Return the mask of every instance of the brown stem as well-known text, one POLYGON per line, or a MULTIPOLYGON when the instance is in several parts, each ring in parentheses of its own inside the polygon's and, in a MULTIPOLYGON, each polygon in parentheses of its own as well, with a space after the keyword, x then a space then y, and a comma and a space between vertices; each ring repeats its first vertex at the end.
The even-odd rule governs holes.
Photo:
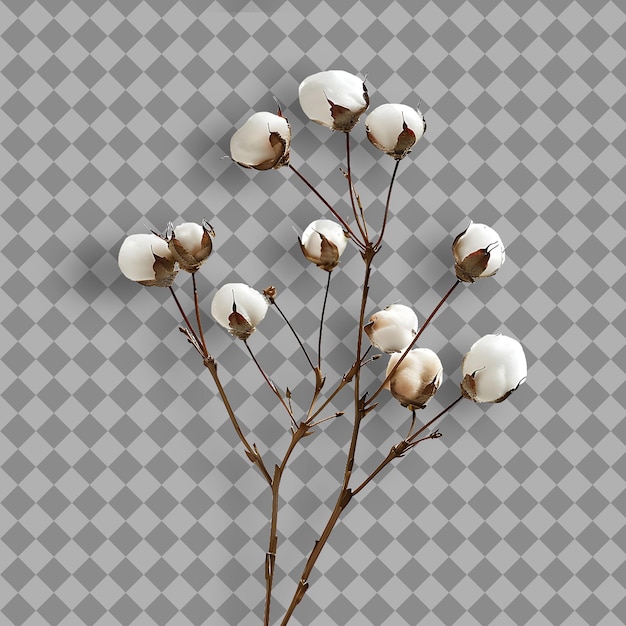
POLYGON ((199 338, 201 342, 202 348, 205 356, 208 355, 208 351, 203 330, 201 319, 201 314, 199 304, 199 300, 196 279, 196 275, 195 271, 192 275, 192 280, 194 299, 194 304, 199 338))
MULTIPOLYGON (((369 236, 367 226, 365 219, 364 211, 360 196, 356 191, 355 185, 350 185, 351 192, 354 196, 355 201, 358 208, 358 214, 362 224, 363 224, 363 229, 365 233, 365 239, 369 241, 369 236)), ((348 181, 348 173, 342 168, 339 169, 348 181)))
MULTIPOLYGON (((332 271, 329 270, 327 279, 324 298, 321 312, 318 339, 318 348, 317 352, 318 356, 318 365, 314 369, 316 376, 315 389, 311 401, 308 414, 310 416, 314 409, 316 403, 325 381, 321 368, 322 358, 322 339, 326 306, 328 297, 332 271)), ((308 417, 305 421, 310 422, 308 417)))
POLYGON ((372 262, 376 252, 370 243, 363 254, 365 265, 365 272, 359 317, 356 355, 354 377, 354 397, 355 409, 353 429, 342 485, 335 505, 324 529, 316 543, 307 560, 294 595, 281 623, 282 626, 287 624, 296 608, 304 596, 309 586, 308 579, 322 550, 326 544, 342 512, 351 500, 352 494, 349 485, 352 472, 361 422, 367 411, 365 407, 364 399, 360 397, 360 377, 363 336, 363 325, 367 303, 372 262))
POLYGON ((187 336, 198 352, 205 358, 206 354, 202 352, 203 345, 190 322, 172 286, 170 286, 169 289, 172 296, 182 317, 186 327, 183 331, 187 336))
MULTIPOLYGON (((309 586, 308 579, 318 557, 329 538, 332 531, 343 511, 352 498, 366 487, 385 467, 395 459, 401 457, 409 449, 415 447, 418 443, 427 439, 437 438, 436 433, 418 440, 417 437, 439 419, 450 411, 464 396, 460 396, 412 435, 406 438, 392 448, 385 458, 369 476, 354 490, 349 489, 345 480, 336 504, 326 525, 319 539, 315 544, 303 571, 295 593, 280 626, 286 626, 297 606, 304 596, 309 586)), ((349 477, 351 470, 351 463, 349 459, 345 475, 349 477)), ((362 410, 358 420, 362 419, 363 415, 362 410)))
POLYGON ((286 402, 276 385, 268 376, 265 372, 248 344, 247 340, 242 340, 257 368, 268 385, 273 392, 278 398, 290 417, 293 426, 295 426, 295 423, 292 409, 286 402))
MULTIPOLYGON (((192 276, 195 312, 198 331, 197 335, 173 289, 170 286, 170 291, 186 325, 185 333, 203 358, 203 363, 211 374, 235 431, 244 446, 248 459, 255 464, 271 488, 272 492, 272 518, 269 547, 266 556, 266 599, 264 625, 269 626, 269 615, 277 541, 277 523, 279 488, 282 472, 295 445, 301 438, 307 434, 308 426, 304 425, 292 432, 292 442, 287 451, 280 467, 276 465, 274 478, 271 477, 255 444, 249 443, 241 428, 219 377, 217 363, 208 351, 201 321, 201 317, 195 272, 192 276)), ((276 388, 265 375, 246 342, 244 342, 256 364, 276 394, 284 401, 276 388)), ((293 417, 290 408, 286 407, 291 417, 293 422, 293 417)))
POLYGON ((302 575, 290 604, 281 622, 281 626, 286 626, 292 616, 295 609, 302 599, 309 587, 308 578, 316 561, 320 554, 343 510, 350 500, 350 492, 344 492, 342 489, 340 496, 322 533, 319 540, 316 542, 303 571, 302 575))
MULTIPOLYGON (((383 233, 378 237, 376 245, 372 245, 366 233, 361 227, 355 205, 350 170, 350 146, 347 132, 346 144, 348 164, 348 180, 354 214, 364 239, 365 245, 362 252, 362 257, 365 264, 365 272, 358 323, 357 345, 355 363, 333 392, 330 397, 316 413, 307 417, 307 422, 311 422, 315 417, 349 380, 354 379, 354 419, 352 435, 341 488, 335 505, 326 525, 307 560, 294 595, 280 625, 286 626, 298 605, 308 590, 309 584, 308 579, 341 514, 352 498, 353 493, 349 486, 353 468, 361 422, 365 415, 376 406, 366 402, 365 395, 361 398, 360 385, 360 376, 364 358, 363 351, 363 331, 373 259, 380 249, 383 233)), ((383 231, 386 223, 393 184, 397 170, 397 163, 390 183, 383 222, 383 231)))
MULTIPOLYGON (((307 416, 306 422, 310 423, 319 415, 320 415, 342 389, 353 380, 357 370, 357 363, 356 360, 350 369, 342 378, 330 394, 319 408, 313 412, 314 406, 321 387, 317 388, 315 395, 307 416)), ((376 355, 366 362, 365 358, 371 349, 371 345, 363 354, 360 361, 360 368, 368 362, 375 359, 381 355, 376 355)), ((320 376, 321 374, 320 370, 316 370, 320 376)), ((323 384, 323 379, 321 381, 323 384)))
POLYGON ((288 319, 280 308, 275 299, 271 297, 270 301, 275 307, 291 331, 303 352, 308 362, 311 367, 311 369, 315 370, 315 367, 304 346, 299 336, 288 319))
POLYGON ((170 287, 170 291, 187 328, 182 330, 203 358, 203 363, 210 372, 215 383, 219 394, 235 430, 246 451, 246 455, 250 461, 256 465, 267 482, 271 486, 272 480, 265 466, 261 456, 255 444, 250 445, 239 424, 218 374, 216 361, 208 352, 200 320, 199 303, 197 295, 196 285, 194 279, 194 298, 199 337, 194 330, 192 325, 172 287, 170 287))
POLYGON ((396 160, 391 180, 389 187, 385 206, 384 213, 381 230, 378 238, 375 244, 375 248, 379 248, 382 243, 388 219, 392 191, 399 166, 400 162, 399 160, 396 160))
POLYGON ((272 490, 272 508, 271 515, 269 544, 265 562, 265 574, 266 588, 264 614, 264 626, 269 626, 273 584, 278 538, 277 530, 278 524, 279 500, 279 491, 282 477, 288 461, 298 442, 310 433, 309 426, 302 422, 297 429, 293 431, 291 441, 287 449, 280 465, 275 465, 274 476, 271 484, 272 490))
MULTIPOLYGON (((314 406, 324 381, 321 377, 321 371, 316 369, 316 373, 318 374, 318 381, 315 394, 305 421, 310 424, 316 417, 320 415, 344 387, 348 385, 353 379, 357 370, 357 363, 355 362, 350 369, 341 379, 333 390, 318 409, 313 412, 314 406)), ((371 349, 370 345, 361 358, 360 367, 365 364, 364 359, 371 349)))
POLYGON ((371 265, 376 252, 370 243, 363 256, 365 264, 365 271, 358 325, 356 358, 355 362, 358 363, 354 378, 354 396, 355 414, 353 430, 343 483, 343 490, 347 490, 353 467, 356 448, 361 421, 365 414, 365 398, 361 399, 360 388, 360 378, 362 362, 363 330, 367 301, 369 290, 369 284, 371 273, 371 265))
POLYGON ((261 456, 255 444, 250 444, 244 434, 235 415, 226 393, 221 383, 217 370, 217 363, 210 355, 202 361, 211 374, 218 390, 219 394, 228 414, 232 424, 240 440, 243 444, 246 450, 246 455, 252 463, 257 466, 270 486, 272 485, 272 479, 264 464, 261 456))
POLYGON ((394 366, 389 372, 386 377, 377 389, 369 398, 367 402, 370 406, 373 401, 381 392, 385 387, 386 384, 391 378, 401 363, 419 339, 424 331, 441 307, 461 282, 461 281, 457 279, 450 289, 446 293, 439 302, 422 325, 410 344, 407 346, 394 366))
POLYGON ((442 417, 450 411, 455 405, 463 399, 463 394, 457 398, 439 413, 433 418, 425 424, 409 437, 407 438, 407 442, 414 443, 417 437, 421 434, 427 429, 436 421, 442 417))
POLYGON ((413 408, 410 426, 406 438, 410 437, 412 435, 416 420, 416 410, 414 409, 413 408))
POLYGON ((341 379, 335 388, 324 401, 322 405, 317 409, 313 413, 313 409, 314 401, 312 404, 307 417, 306 421, 310 423, 316 417, 323 412, 323 411, 332 401, 336 396, 352 379, 352 377, 349 372, 341 379))
POLYGON ((345 414, 345 412, 343 411, 338 411, 333 414, 319 420, 310 424, 311 428, 315 427, 327 421, 328 421, 345 414))
POLYGON ((360 219, 355 200, 355 195, 356 195, 352 181, 351 166, 350 131, 345 133, 346 141, 346 156, 347 170, 346 175, 349 188, 349 193, 353 214, 363 240, 366 244, 368 241, 368 237, 364 223, 362 225, 360 219))
POLYGON ((329 292, 330 282, 332 273, 329 270, 327 279, 325 293, 321 312, 320 321, 320 325, 318 339, 318 369, 322 370, 321 369, 322 353, 321 354, 322 346, 322 334, 324 325, 324 321, 326 306, 329 292))
POLYGON ((427 439, 436 438, 431 436, 421 439, 416 438, 436 421, 448 413, 459 401, 463 399, 463 396, 460 396, 412 435, 408 436, 397 444, 392 447, 386 457, 368 477, 357 487, 352 492, 353 496, 361 491, 393 460, 400 457, 408 450, 414 447, 420 442, 427 439))
POLYGON ((365 247, 347 223, 320 193, 311 182, 290 163, 288 167, 289 167, 322 202, 330 211, 339 222, 355 243, 362 249, 365 247))

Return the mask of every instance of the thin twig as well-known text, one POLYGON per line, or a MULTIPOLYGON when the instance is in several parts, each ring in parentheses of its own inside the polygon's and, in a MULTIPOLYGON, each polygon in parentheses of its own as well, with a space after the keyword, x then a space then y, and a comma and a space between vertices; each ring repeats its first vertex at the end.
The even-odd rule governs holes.
POLYGON ((311 428, 315 427, 325 422, 336 418, 337 417, 344 415, 346 413, 343 411, 339 411, 335 413, 310 424, 311 428))
POLYGON ((446 414, 459 402, 463 399, 462 395, 457 398, 439 413, 410 436, 407 440, 409 443, 414 442, 417 437, 427 429, 436 421, 446 414))
POLYGON ((203 351, 205 356, 208 355, 208 351, 203 330, 201 319, 201 314, 199 304, 199 300, 196 279, 196 274, 194 271, 192 274, 192 279, 194 298, 194 303, 198 333, 202 345, 203 351))
POLYGON ((291 409, 275 384, 268 376, 263 369, 246 340, 242 340, 247 349, 253 361, 264 379, 272 391, 276 395, 287 412, 290 418, 293 427, 297 428, 298 427, 296 423, 291 409))
POLYGON ((324 298, 321 313, 319 332, 318 339, 318 369, 322 370, 321 369, 322 353, 322 335, 324 324, 324 320, 326 307, 329 291, 331 276, 333 271, 329 271, 328 273, 327 279, 324 298))
POLYGON ((356 193, 352 182, 351 165, 350 132, 345 133, 346 141, 346 151, 347 173, 346 175, 349 187, 349 194, 354 217, 359 229, 364 242, 367 244, 369 240, 366 228, 364 226, 365 222, 363 218, 363 225, 361 222, 355 201, 356 193))
MULTIPOLYGON (((367 224, 365 220, 364 209, 361 200, 360 195, 357 193, 356 188, 352 183, 351 188, 356 202, 359 210, 359 215, 363 225, 365 232, 366 238, 369 239, 367 224)), ((348 175, 347 171, 340 167, 340 170, 346 179, 348 180, 348 175)))
POLYGON ((310 423, 316 417, 326 408, 343 388, 353 379, 350 373, 354 369, 354 365, 349 372, 345 374, 333 390, 325 400, 320 407, 313 412, 314 406, 313 402, 311 406, 306 421, 310 423))
POLYGON ((203 347, 202 343, 198 337, 185 312, 172 286, 170 286, 169 289, 171 294, 184 321, 186 328, 186 333, 188 337, 194 346, 203 357, 207 355, 202 353, 201 347, 203 347))
POLYGON ((299 336, 290 322, 283 312, 274 298, 273 297, 270 301, 275 307, 291 331, 303 352, 309 364, 314 371, 315 367, 304 345, 299 336))
POLYGON ((413 429, 415 425, 416 419, 416 410, 414 409, 413 408, 412 413, 411 421, 410 425, 406 438, 410 437, 412 435, 413 429))
POLYGON ((298 170, 290 163, 288 167, 293 171, 322 202, 331 212, 340 223, 344 229, 359 248, 364 249, 364 245, 356 235, 349 225, 320 193, 310 181, 298 170))
MULTIPOLYGON (((437 430, 429 436, 418 440, 417 437, 435 422, 448 413, 459 401, 463 399, 461 395, 412 435, 407 437, 392 447, 387 455, 374 471, 370 473, 366 479, 357 487, 352 492, 353 497, 360 492, 390 463, 395 459, 403 456, 406 451, 414 447, 421 442, 430 439, 438 438, 440 435, 437 430)), ((413 418, 415 418, 415 412, 413 412, 413 418)), ((412 422, 411 429, 414 427, 412 422)))
POLYGON ((198 319, 200 338, 195 332, 181 304, 172 287, 170 287, 170 291, 180 313, 185 323, 186 328, 180 328, 186 335, 188 339, 203 358, 203 363, 207 368, 211 374, 217 388, 218 392, 236 433, 244 446, 248 459, 257 466, 263 476, 271 487, 272 479, 264 464, 262 457, 255 444, 250 444, 243 432, 236 417, 224 388, 219 377, 217 369, 217 363, 214 359, 208 352, 199 318, 199 303, 195 292, 194 297, 197 321, 198 319))
POLYGON ((217 370, 217 364, 211 356, 204 359, 204 365, 209 369, 232 424, 239 438, 243 444, 246 450, 246 455, 250 461, 257 465, 263 476, 271 487, 272 485, 272 478, 266 468, 259 452, 255 444, 250 444, 244 434, 239 424, 220 379, 217 370))
POLYGON ((399 160, 396 160, 395 163, 390 184, 388 190, 384 213, 381 229, 378 239, 376 240, 375 247, 379 248, 382 243, 388 219, 392 191, 400 162, 399 160))

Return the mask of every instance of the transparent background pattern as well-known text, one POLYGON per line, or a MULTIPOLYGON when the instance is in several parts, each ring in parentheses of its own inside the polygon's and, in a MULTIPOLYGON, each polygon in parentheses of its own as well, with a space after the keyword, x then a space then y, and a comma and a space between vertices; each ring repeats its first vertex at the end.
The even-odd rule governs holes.
MULTIPOLYGON (((0 3, 1 348, 0 369, 0 623, 15 625, 255 625, 260 623, 269 502, 267 486, 246 459, 206 372, 178 330, 178 313, 166 290, 142 288, 120 276, 115 257, 125 235, 207 217, 217 232, 214 252, 199 280, 209 344, 242 423, 272 464, 284 451, 288 422, 241 346, 208 320, 209 301, 216 286, 229 280, 279 288, 279 303, 313 350, 325 276, 301 257, 295 233, 326 212, 290 171, 251 173, 224 159, 233 129, 255 110, 272 110, 277 97, 293 127, 293 162, 346 215, 343 138, 305 120, 296 99, 299 81, 315 71, 337 67, 366 76, 373 106, 391 100, 423 107, 428 133, 401 166, 385 246, 376 262, 368 311, 398 300, 415 307, 422 321, 452 283, 450 242, 470 219, 494 226, 507 245, 507 262, 496 277, 458 290, 423 338, 442 357, 447 377, 426 413, 431 416, 457 395, 461 356, 481 334, 510 333, 524 344, 529 364, 529 379, 506 403, 490 406, 463 402, 441 423, 442 439, 425 443, 386 472, 352 504, 327 547, 292 623, 321 626, 620 624, 626 622, 625 231, 626 12, 621 2, 601 0, 500 1, 258 0, 5 0, 0 3)), ((349 416, 326 423, 302 447, 284 479, 274 617, 289 601, 304 561, 334 502, 351 427, 349 416)), ((329 381, 351 364, 362 266, 356 250, 349 248, 332 280, 324 342, 329 381)), ((291 387, 296 407, 306 407, 313 386, 306 362, 278 316, 271 313, 249 343, 280 388, 291 387)), ((370 146, 361 124, 354 132, 353 174, 372 229, 379 223, 393 162, 370 146)), ((365 423, 357 457, 357 478, 371 471, 407 428, 407 413, 396 403, 385 398, 365 423)), ((183 305, 191 307, 189 279, 176 280, 183 305)), ((364 378, 372 387, 385 366, 378 360, 364 378)), ((349 406, 349 394, 337 398, 336 411, 349 406)))

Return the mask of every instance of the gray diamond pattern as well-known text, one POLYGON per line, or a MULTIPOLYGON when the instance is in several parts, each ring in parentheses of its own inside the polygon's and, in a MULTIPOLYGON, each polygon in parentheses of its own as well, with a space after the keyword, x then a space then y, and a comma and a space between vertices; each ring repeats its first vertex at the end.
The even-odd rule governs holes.
MULTIPOLYGON (((0 4, 0 179, 2 277, 0 295, 0 622, 13 625, 252 625, 260 623, 269 500, 266 484, 247 460, 202 365, 177 330, 177 311, 166 290, 144 289, 120 276, 115 257, 125 235, 206 217, 216 229, 215 252, 198 279, 205 313, 215 286, 232 280, 279 288, 279 302, 303 338, 314 349, 324 276, 301 257, 294 234, 325 211, 289 171, 250 173, 224 159, 233 129, 255 110, 272 110, 278 98, 293 127, 292 161, 334 203, 343 208, 342 139, 307 121, 296 100, 299 81, 315 71, 338 67, 367 77, 372 103, 422 101, 428 132, 400 167, 386 242, 372 279, 371 310, 398 300, 414 306, 422 321, 453 281, 449 249, 452 237, 471 219, 493 225, 507 245, 507 262, 497 276, 458 291, 423 337, 443 360, 447 379, 427 411, 434 413, 457 395, 461 356, 482 333, 504 332, 522 341, 529 361, 529 379, 505 404, 460 406, 441 423, 442 439, 427 443, 392 467, 353 503, 331 538, 292 624, 365 626, 610 625, 626 623, 626 271, 626 52, 626 10, 619 2, 603 0, 524 2, 233 0, 3 0, 0 4)), ((289 602, 306 556, 325 523, 343 468, 350 425, 337 418, 304 443, 286 475, 275 586, 275 619, 289 602)), ((272 463, 286 446, 288 424, 246 353, 206 317, 208 340, 240 419, 272 463)), ((329 379, 350 367, 361 265, 355 250, 349 248, 331 282, 325 343, 329 379)), ((305 404, 311 390, 307 364, 278 317, 271 314, 250 342, 277 385, 293 389, 294 402, 305 404)), ((384 202, 392 163, 371 148, 361 125, 354 130, 353 176, 373 225, 384 202)), ((368 474, 405 430, 405 411, 386 398, 364 425, 357 457, 357 476, 368 474)), ((189 307, 189 281, 180 280, 181 299, 189 307)))

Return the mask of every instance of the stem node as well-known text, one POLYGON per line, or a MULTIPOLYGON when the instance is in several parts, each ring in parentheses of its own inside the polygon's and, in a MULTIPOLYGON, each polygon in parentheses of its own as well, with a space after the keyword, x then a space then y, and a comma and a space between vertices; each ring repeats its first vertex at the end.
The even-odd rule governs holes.
POLYGON ((296 598, 296 602, 298 603, 301 601, 305 594, 309 586, 309 584, 307 580, 301 579, 299 582, 296 598))
POLYGON ((340 504, 341 509, 345 509, 345 508, 349 503, 352 498, 352 490, 348 488, 344 492, 341 499, 340 504))

